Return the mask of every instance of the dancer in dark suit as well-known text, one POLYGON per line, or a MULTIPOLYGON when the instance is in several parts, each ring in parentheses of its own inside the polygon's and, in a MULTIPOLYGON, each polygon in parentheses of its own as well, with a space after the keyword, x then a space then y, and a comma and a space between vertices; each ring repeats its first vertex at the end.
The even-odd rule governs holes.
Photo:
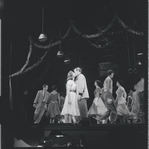
POLYGON ((39 90, 36 95, 33 106, 35 108, 34 117, 34 123, 36 124, 40 122, 47 108, 47 99, 49 96, 49 92, 47 91, 48 89, 48 85, 44 84, 43 86, 43 90, 39 90))

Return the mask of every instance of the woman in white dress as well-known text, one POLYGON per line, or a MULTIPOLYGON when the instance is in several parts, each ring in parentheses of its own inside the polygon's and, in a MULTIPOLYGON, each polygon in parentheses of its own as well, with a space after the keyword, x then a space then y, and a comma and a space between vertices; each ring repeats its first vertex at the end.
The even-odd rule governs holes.
POLYGON ((71 123, 73 120, 73 123, 76 123, 76 121, 75 117, 80 115, 78 104, 76 90, 76 85, 74 81, 74 75, 73 71, 69 71, 67 75, 66 91, 66 95, 64 105, 62 110, 61 115, 64 115, 65 121, 65 123, 71 123))
POLYGON ((96 88, 94 92, 94 95, 95 97, 91 106, 88 112, 88 115, 91 116, 96 116, 97 117, 103 115, 107 110, 103 101, 101 97, 102 96, 101 81, 97 80, 94 82, 94 84, 96 88))

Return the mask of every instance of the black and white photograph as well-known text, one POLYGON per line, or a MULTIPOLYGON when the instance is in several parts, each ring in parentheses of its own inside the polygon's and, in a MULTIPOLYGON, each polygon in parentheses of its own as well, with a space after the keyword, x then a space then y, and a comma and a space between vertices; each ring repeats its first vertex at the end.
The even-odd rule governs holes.
POLYGON ((147 149, 148 111, 148 0, 142 0, 70 0, 15 0, 11 1, 5 0, 0 0, 0 29, 1 33, 0 38, 0 88, 1 110, 1 143, 2 149, 11 148, 19 148, 23 147, 34 148, 70 147, 81 148, 122 149, 147 149))

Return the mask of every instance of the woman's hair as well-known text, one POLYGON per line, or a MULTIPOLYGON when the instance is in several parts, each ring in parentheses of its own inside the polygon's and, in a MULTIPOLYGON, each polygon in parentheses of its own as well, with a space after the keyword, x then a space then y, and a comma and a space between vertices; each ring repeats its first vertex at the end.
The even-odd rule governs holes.
POLYGON ((108 70, 107 73, 108 76, 112 74, 113 73, 115 72, 112 70, 108 70))
POLYGON ((69 71, 67 75, 67 81, 70 80, 74 79, 73 78, 73 71, 69 71))
POLYGON ((123 80, 119 79, 116 81, 122 86, 124 86, 124 84, 123 80))
POLYGON ((95 81, 100 88, 102 87, 102 84, 100 80, 95 80, 95 81))
POLYGON ((52 88, 52 90, 57 90, 57 86, 55 85, 53 85, 52 88))

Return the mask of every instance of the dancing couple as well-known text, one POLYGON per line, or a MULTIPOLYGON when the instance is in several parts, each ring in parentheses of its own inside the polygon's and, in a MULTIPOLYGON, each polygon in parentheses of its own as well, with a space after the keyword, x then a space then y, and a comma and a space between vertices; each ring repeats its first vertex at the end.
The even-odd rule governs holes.
POLYGON ((110 123, 115 123, 117 114, 115 104, 114 99, 112 95, 113 91, 113 80, 114 74, 113 70, 108 70, 107 72, 107 76, 103 84, 103 88, 101 88, 101 82, 100 80, 96 80, 94 83, 94 84, 96 88, 94 92, 94 95, 95 97, 91 106, 89 110, 88 114, 90 117, 94 117, 97 121, 97 125, 98 124, 102 123, 103 124, 107 123, 107 120, 110 119, 110 123))
MULTIPOLYGON (((113 70, 108 70, 107 73, 108 75, 105 80, 103 84, 103 91, 102 96, 105 106, 107 110, 105 110, 103 104, 99 103, 102 105, 100 109, 102 112, 102 114, 97 118, 98 122, 102 122, 104 120, 110 120, 108 121, 112 124, 115 124, 117 120, 117 117, 121 118, 121 117, 125 118, 126 121, 131 115, 131 113, 130 113, 126 104, 126 99, 127 95, 125 90, 123 86, 125 86, 122 84, 124 84, 122 80, 120 79, 117 80, 116 85, 118 87, 116 91, 116 96, 117 94, 115 101, 112 95, 113 93, 113 80, 114 74, 113 70), (103 112, 104 111, 106 112, 103 112)), ((124 123, 123 119, 120 119, 120 122, 123 123, 124 123)))
POLYGON ((43 87, 43 89, 38 91, 35 98, 33 106, 35 108, 34 115, 34 124, 36 124, 40 123, 44 115, 50 120, 50 123, 54 123, 54 122, 56 118, 56 116, 59 116, 60 115, 59 104, 60 96, 59 98, 59 93, 57 91, 57 86, 55 85, 52 86, 52 91, 50 94, 48 91, 48 85, 44 84, 43 87))
POLYGON ((65 123, 77 123, 78 120, 79 122, 82 118, 87 117, 87 110, 88 112, 87 105, 87 100, 89 97, 89 95, 86 80, 85 76, 82 73, 82 69, 78 67, 73 70, 75 71, 69 71, 67 75, 66 92, 66 96, 64 106, 62 110, 61 115, 64 115, 65 123))

